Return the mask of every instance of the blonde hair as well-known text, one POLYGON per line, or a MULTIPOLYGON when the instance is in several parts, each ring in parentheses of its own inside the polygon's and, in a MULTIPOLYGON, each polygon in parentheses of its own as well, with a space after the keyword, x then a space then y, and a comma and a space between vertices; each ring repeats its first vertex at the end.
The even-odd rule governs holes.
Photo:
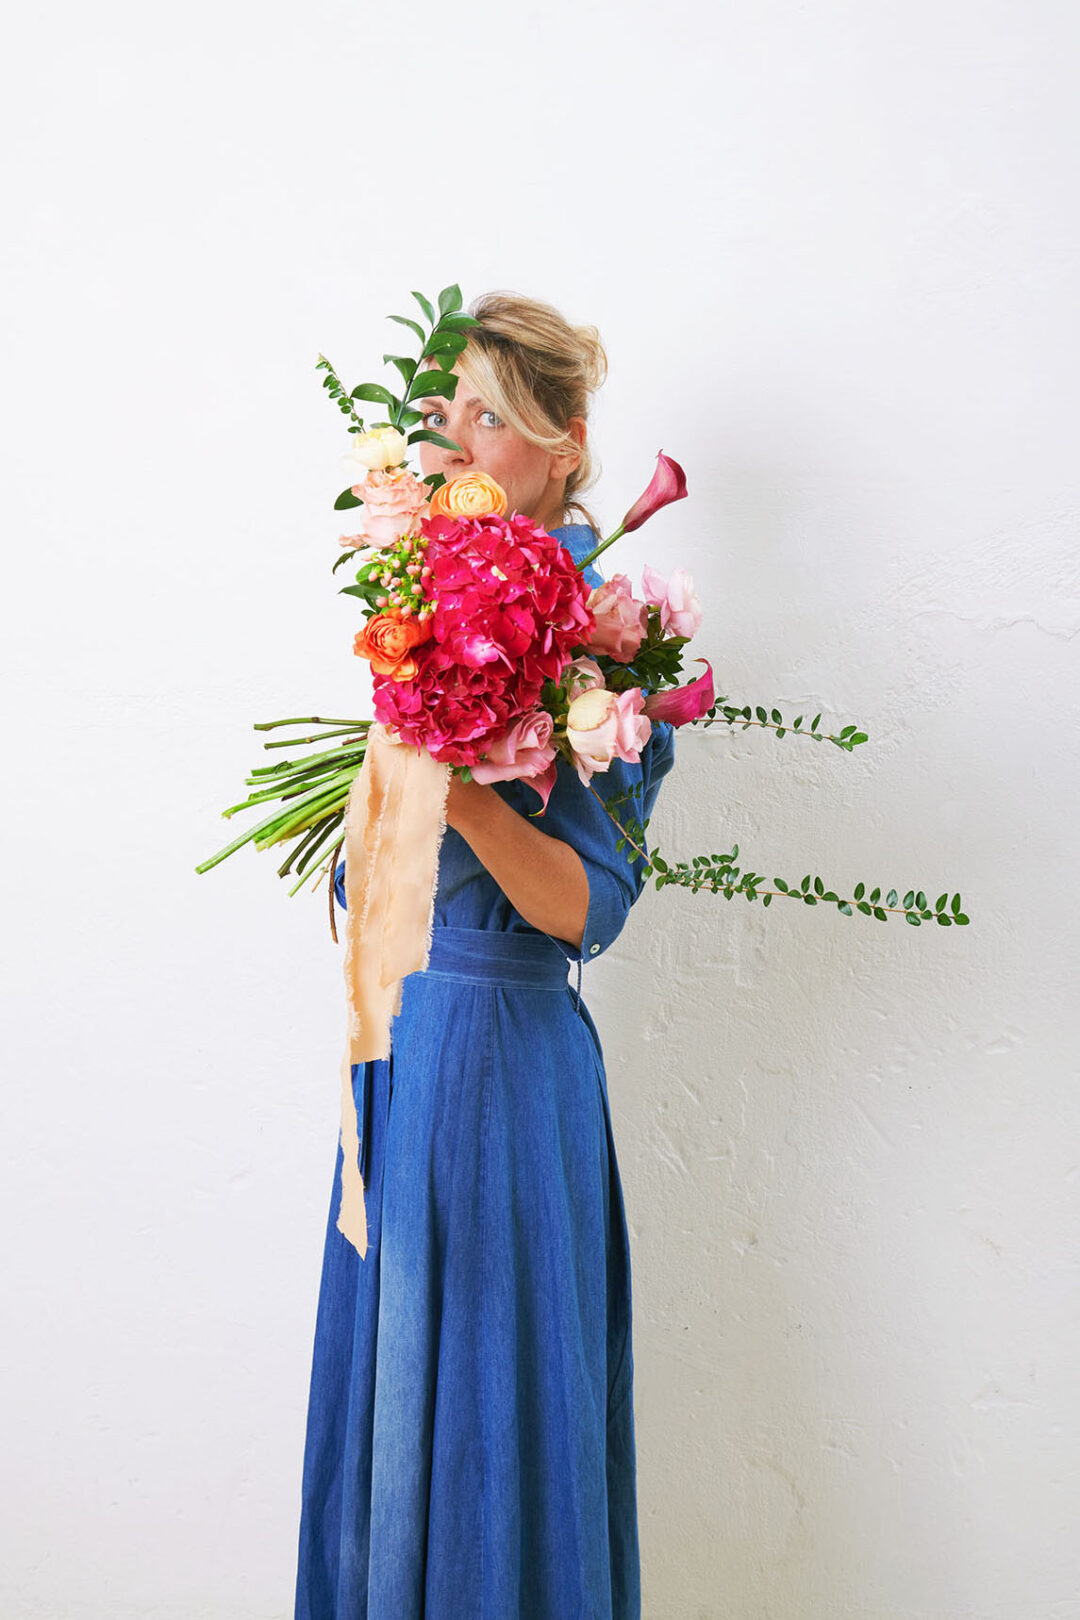
POLYGON ((567 427, 571 416, 588 417, 590 396, 605 380, 608 360, 595 325, 573 326, 549 303, 496 290, 477 297, 467 311, 481 324, 467 329, 468 344, 457 359, 459 373, 509 425, 531 443, 555 454, 576 450, 581 455, 577 466, 567 476, 563 500, 564 515, 576 509, 599 536, 601 528, 578 496, 594 485, 601 466, 589 447, 588 432, 580 448, 567 427))

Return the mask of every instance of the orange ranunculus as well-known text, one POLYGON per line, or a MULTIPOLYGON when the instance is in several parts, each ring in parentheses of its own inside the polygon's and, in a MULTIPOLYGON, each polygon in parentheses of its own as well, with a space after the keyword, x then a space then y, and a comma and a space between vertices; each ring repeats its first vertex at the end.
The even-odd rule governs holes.
POLYGON ((374 674, 389 676, 396 681, 412 680, 418 672, 418 666, 411 654, 412 648, 429 639, 433 633, 431 617, 421 622, 414 617, 400 618, 390 613, 380 613, 372 616, 354 638, 354 654, 370 659, 374 674))
POLYGON ((496 481, 484 472, 477 471, 459 475, 437 488, 431 496, 428 515, 455 518, 481 517, 487 515, 503 516, 506 512, 508 504, 506 494, 496 481))

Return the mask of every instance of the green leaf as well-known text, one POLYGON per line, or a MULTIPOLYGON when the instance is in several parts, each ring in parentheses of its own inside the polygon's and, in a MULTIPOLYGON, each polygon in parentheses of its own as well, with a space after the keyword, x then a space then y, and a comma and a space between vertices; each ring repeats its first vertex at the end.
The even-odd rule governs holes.
POLYGON ((801 726, 803 718, 801 714, 793 723, 793 729, 798 730, 801 726))
POLYGON ((926 897, 924 892, 920 890, 916 892, 915 903, 919 911, 926 909, 927 905, 926 897))
POLYGON ((854 897, 856 901, 860 900, 863 896, 865 892, 864 884, 860 881, 856 886, 854 892, 854 897))
POLYGON ((435 325, 435 312, 430 302, 423 295, 414 290, 411 295, 415 298, 425 315, 429 323, 433 326, 435 325))
POLYGON ((811 731, 816 732, 820 723, 821 715, 820 712, 814 719, 811 726, 811 731))
POLYGON ((814 890, 816 894, 820 896, 824 895, 824 887, 823 882, 819 876, 815 876, 814 881, 814 890))
POLYGON ((852 744, 858 744, 865 743, 868 739, 868 734, 858 731, 849 739, 852 744))
POLYGON ((877 905, 879 901, 881 892, 879 887, 875 887, 871 893, 869 898, 872 905, 877 905))
POLYGON ((361 399, 396 406, 400 403, 394 395, 387 389, 378 384, 366 383, 360 385, 351 392, 350 399, 361 399))
POLYGON ((913 912, 906 912, 905 917, 907 922, 916 926, 921 926, 921 920, 918 915, 913 912))
POLYGON ((805 893, 810 887, 811 878, 808 873, 802 880, 801 885, 801 890, 805 893))
POLYGON ((407 386, 412 380, 417 368, 417 362, 409 357, 383 354, 383 364, 393 364, 399 372, 407 386))
POLYGON ((952 919, 947 915, 943 913, 936 913, 936 920, 940 925, 947 926, 952 926, 952 919))
POLYGON ((879 920, 887 923, 887 916, 885 911, 880 907, 875 907, 873 910, 873 915, 879 920))
POLYGON ((773 882, 776 889, 785 894, 789 892, 788 885, 782 878, 774 877, 773 882))
POLYGON ((961 910, 961 898, 959 892, 953 895, 950 908, 954 915, 959 915, 961 910))
POLYGON ((449 314, 443 317, 439 323, 440 329, 455 331, 464 331, 480 324, 477 318, 461 312, 449 314))
POLYGON ((935 911, 939 913, 944 910, 948 897, 947 892, 939 896, 935 904, 935 911))
POLYGON ((770 718, 773 722, 778 725, 782 723, 782 717, 780 711, 773 707, 770 718))
POLYGON ((805 893, 803 896, 804 903, 811 905, 817 905, 817 897, 805 893))
POLYGON ((770 904, 773 897, 771 893, 766 893, 763 898, 763 906, 767 908, 770 904))
POLYGON ((869 903, 864 900, 857 903, 857 909, 864 914, 870 914, 873 909, 869 903))
POLYGON ((905 910, 907 910, 913 906, 915 898, 914 891, 908 891, 904 898, 903 905, 905 910))
POLYGON ((455 282, 442 290, 439 295, 438 301, 440 317, 460 310, 462 306, 462 297, 459 286, 455 282))
POLYGON ((893 889, 887 894, 885 903, 889 907, 895 907, 898 902, 898 897, 897 892, 893 889))
POLYGON ((353 508, 363 504, 362 500, 352 495, 350 487, 343 491, 337 498, 334 503, 334 510, 344 510, 353 508))
POLYGON ((755 709, 755 713, 758 720, 763 723, 767 722, 768 717, 765 709, 758 705, 755 709))
POLYGON ((663 858, 654 853, 651 857, 653 865, 660 871, 666 873, 668 870, 668 863, 663 858))
POLYGON ((409 318, 396 315, 391 315, 386 318, 408 327, 423 344, 425 336, 423 328, 416 322, 409 318))
POLYGON ((840 902, 838 908, 841 913, 848 916, 852 915, 852 907, 846 902, 840 902))
POLYGON ((964 913, 960 912, 955 915, 954 921, 959 925, 967 925, 969 922, 969 918, 964 913))
POLYGON ((457 450, 461 448, 456 442, 432 430, 422 429, 417 429, 407 436, 407 443, 411 445, 417 442, 430 442, 444 448, 457 450))
POLYGON ((451 331, 437 330, 428 341, 421 352, 421 360, 443 353, 455 357, 467 347, 468 339, 464 334, 451 331))
POLYGON ((443 397, 452 401, 458 381, 457 375, 435 368, 425 368, 417 373, 407 394, 407 400, 427 395, 443 397))

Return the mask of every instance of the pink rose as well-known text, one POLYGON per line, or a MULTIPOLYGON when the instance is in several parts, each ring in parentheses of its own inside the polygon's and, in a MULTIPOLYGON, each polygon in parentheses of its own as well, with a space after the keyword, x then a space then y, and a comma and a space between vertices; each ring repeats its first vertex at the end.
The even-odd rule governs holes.
POLYGON ((362 539, 380 547, 392 544, 416 526, 414 522, 429 498, 429 488, 411 472, 401 467, 368 471, 362 482, 352 488, 352 493, 363 502, 362 539))
POLYGON ((639 687, 618 694, 600 687, 592 687, 578 695, 571 703, 567 717, 567 738, 573 754, 573 762, 581 780, 588 786, 592 774, 599 770, 606 770, 614 757, 632 763, 640 762, 640 752, 651 736, 652 722, 643 712, 645 696, 639 687))
POLYGON ((650 694, 645 700, 644 711, 653 720, 669 722, 676 727, 693 722, 705 715, 715 702, 714 678, 709 660, 697 659, 706 664, 706 673, 687 685, 650 694))
POLYGON ((566 680, 568 700, 572 702, 578 694, 593 687, 605 685, 604 675, 599 666, 593 659, 586 657, 579 657, 567 665, 562 678, 566 680))
POLYGON ((629 663, 638 652, 647 630, 648 604, 634 600, 630 578, 623 574, 617 574, 591 592, 587 605, 596 617, 596 628, 587 645, 591 651, 609 656, 619 662, 629 663))
POLYGON ((486 758, 478 761, 470 767, 473 779, 485 784, 505 780, 534 778, 542 775, 555 760, 555 750, 550 741, 554 723, 551 714, 541 709, 521 716, 494 739, 485 745, 486 758))
POLYGON ((702 623, 702 612, 691 575, 682 567, 677 568, 666 583, 658 572, 646 565, 643 571, 643 585, 647 602, 661 608, 661 628, 675 636, 691 638, 702 623))

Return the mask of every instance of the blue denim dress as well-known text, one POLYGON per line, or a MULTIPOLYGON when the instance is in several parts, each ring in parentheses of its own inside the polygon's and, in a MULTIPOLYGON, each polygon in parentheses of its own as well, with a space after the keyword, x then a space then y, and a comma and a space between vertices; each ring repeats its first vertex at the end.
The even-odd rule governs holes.
MULTIPOLYGON (((369 1244, 364 1260, 336 1228, 342 1158, 338 1142, 317 1310, 302 1482, 295 1620, 640 1620, 629 1243, 599 1036, 580 995, 581 962, 596 959, 617 937, 644 882, 609 818, 564 759, 546 809, 532 824, 573 846, 590 881, 583 947, 542 934, 519 916, 461 836, 448 827, 442 845, 429 966, 405 979, 389 1058, 354 1066, 369 1244), (567 961, 578 963, 577 991, 568 984, 567 961)), ((673 758, 673 727, 656 723, 639 766, 617 761, 592 781, 605 797, 641 784, 641 795, 616 813, 646 819, 673 758)), ((553 531, 578 560, 599 542, 586 524, 553 531)), ((541 806, 535 790, 513 781, 495 789, 526 816, 541 806)), ((336 871, 336 897, 345 906, 343 862, 336 871)))

